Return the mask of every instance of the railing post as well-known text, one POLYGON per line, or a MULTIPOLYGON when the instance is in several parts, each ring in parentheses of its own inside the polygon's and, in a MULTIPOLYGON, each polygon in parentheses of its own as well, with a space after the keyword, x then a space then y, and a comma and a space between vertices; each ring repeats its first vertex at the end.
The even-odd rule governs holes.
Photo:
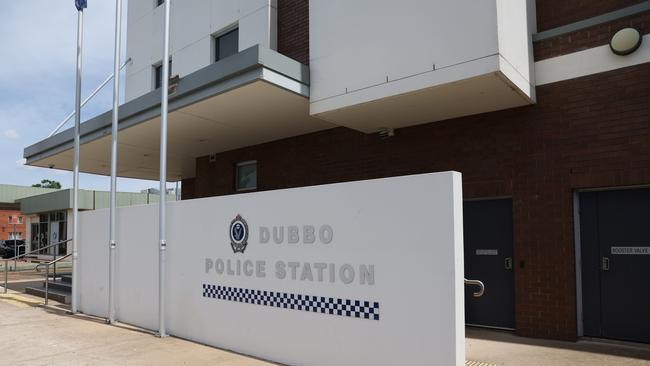
POLYGON ((49 264, 50 263, 46 264, 46 268, 45 285, 45 306, 49 305, 48 304, 49 290, 49 264))
POLYGON ((8 260, 4 260, 4 270, 5 274, 4 279, 4 291, 5 295, 7 293, 8 279, 8 260))

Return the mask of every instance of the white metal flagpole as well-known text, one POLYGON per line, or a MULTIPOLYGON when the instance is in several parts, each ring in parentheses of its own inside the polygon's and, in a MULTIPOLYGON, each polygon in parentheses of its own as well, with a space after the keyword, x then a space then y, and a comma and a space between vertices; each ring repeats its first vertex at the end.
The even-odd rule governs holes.
POLYGON ((169 73, 169 48, 170 18, 171 0, 165 0, 164 34, 162 68, 161 107, 160 140, 160 190, 159 213, 159 297, 159 329, 158 334, 161 338, 167 336, 165 325, 165 299, 166 275, 166 204, 167 144, 168 101, 169 73))
POLYGON ((80 119, 81 97, 82 56, 83 46, 83 10, 86 6, 86 0, 76 0, 75 2, 78 12, 77 41, 76 80, 75 105, 74 147, 73 148, 73 193, 72 248, 72 292, 71 309, 72 313, 78 313, 78 291, 79 285, 78 274, 79 270, 78 261, 78 248, 79 244, 78 237, 78 201, 79 179, 79 161, 80 139, 80 119))
POLYGON ((112 136, 111 151, 111 165, 110 172, 111 176, 110 191, 109 235, 109 278, 108 301, 108 316, 107 323, 115 323, 115 308, 114 304, 115 300, 115 272, 116 238, 116 207, 117 201, 116 197, 117 183, 117 160, 119 112, 120 49, 121 45, 121 24, 122 0, 116 0, 115 33, 114 68, 112 127, 111 132, 112 136))

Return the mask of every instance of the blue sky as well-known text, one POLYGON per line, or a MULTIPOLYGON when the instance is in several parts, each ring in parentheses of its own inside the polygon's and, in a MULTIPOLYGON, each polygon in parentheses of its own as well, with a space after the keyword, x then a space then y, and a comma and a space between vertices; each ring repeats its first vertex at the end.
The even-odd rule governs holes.
MULTIPOLYGON (((4 53, 0 61, 0 183, 24 185, 30 185, 44 179, 55 179, 65 187, 70 187, 72 183, 72 172, 23 166, 23 148, 45 138, 74 107, 75 60, 77 13, 73 0, 24 0, 3 2, 0 18, 0 35, 4 53)), ((85 15, 83 79, 82 84, 82 98, 86 96, 104 80, 113 70, 115 2, 111 0, 89 0, 85 15)), ((82 121, 109 110, 112 102, 112 84, 109 83, 82 111, 82 121)), ((109 177, 83 174, 80 178, 80 187, 88 189, 108 190, 110 186, 109 177)), ((118 179, 118 191, 135 191, 158 186, 158 182, 129 179, 118 179)), ((127 1, 123 3, 123 38, 126 34, 126 17, 127 1)), ((64 128, 72 127, 72 119, 64 128)))

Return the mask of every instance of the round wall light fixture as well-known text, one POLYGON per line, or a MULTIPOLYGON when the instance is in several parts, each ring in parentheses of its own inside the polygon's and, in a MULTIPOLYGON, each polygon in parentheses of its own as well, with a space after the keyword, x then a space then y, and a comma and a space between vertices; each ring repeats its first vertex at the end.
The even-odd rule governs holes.
POLYGON ((621 56, 628 55, 636 51, 640 47, 643 38, 638 30, 634 28, 624 28, 615 33, 612 37, 609 44, 612 51, 614 53, 621 56))

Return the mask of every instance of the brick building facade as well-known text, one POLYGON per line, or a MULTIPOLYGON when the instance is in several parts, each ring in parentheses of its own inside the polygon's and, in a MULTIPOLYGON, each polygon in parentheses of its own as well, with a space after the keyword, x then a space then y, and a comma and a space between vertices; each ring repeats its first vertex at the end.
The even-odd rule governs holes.
MULTIPOLYGON (((182 199, 187 199, 451 170, 463 173, 465 273, 487 281, 483 300, 472 300, 471 292, 465 296, 466 324, 510 329, 523 336, 572 340, 588 337, 650 343, 650 286, 640 279, 650 277, 650 254, 650 236, 645 219, 650 214, 650 2, 638 0, 537 0, 482 2, 442 0, 401 2, 281 0, 261 3, 229 1, 189 2, 172 14, 172 23, 197 25, 174 29, 171 50, 175 86, 170 96, 167 180, 182 180, 182 199), (610 44, 615 34, 622 36, 620 45, 629 52, 613 52, 610 44), (492 266, 478 274, 471 271, 492 260, 492 266), (499 208, 499 224, 487 224, 499 208), (492 235, 469 238, 482 229, 492 235), (494 309, 506 309, 499 314, 487 314, 494 309)), ((130 178, 158 179, 160 91, 152 78, 159 74, 161 8, 129 3, 129 33, 126 56, 133 61, 126 67, 126 103, 120 108, 119 173, 130 178)), ((110 110, 83 123, 81 165, 85 173, 108 174, 112 114, 110 110)), ((67 130, 24 149, 28 165, 71 170, 72 130, 67 130)))
POLYGON ((4 209, 0 208, 0 240, 17 239, 25 239, 25 223, 26 221, 24 215, 21 214, 20 210, 14 209, 4 209))
MULTIPOLYGON (((183 199, 235 194, 235 163, 242 161, 256 160, 258 165, 257 190, 268 190, 419 173, 453 170, 463 173, 465 198, 511 197, 513 207, 516 332, 524 336, 573 340, 577 339, 575 230, 573 194, 580 190, 594 188, 650 185, 650 62, 642 64, 538 86, 536 104, 529 106, 397 129, 394 137, 383 138, 376 134, 365 134, 342 127, 221 153, 209 160, 207 156, 196 159, 196 178, 183 180, 183 199)), ((643 34, 650 32, 650 11, 534 42, 536 61, 607 44, 616 31, 627 26, 637 27, 643 34)), ((278 50, 303 63, 308 63, 309 47, 308 0, 281 1, 278 10, 278 50)), ((540 32, 642 2, 641 1, 572 1, 537 1, 537 25, 540 32)))

